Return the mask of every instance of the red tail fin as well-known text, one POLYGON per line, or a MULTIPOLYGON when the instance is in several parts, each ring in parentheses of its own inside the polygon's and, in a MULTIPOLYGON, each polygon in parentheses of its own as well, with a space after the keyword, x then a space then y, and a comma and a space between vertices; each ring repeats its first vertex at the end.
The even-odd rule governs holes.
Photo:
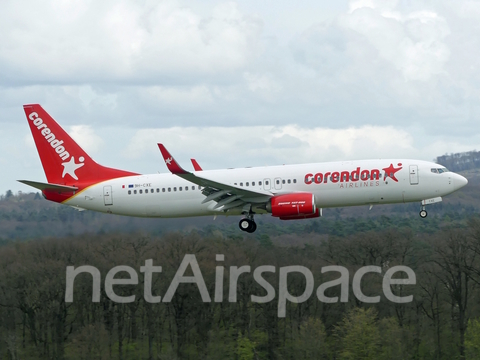
POLYGON ((37 104, 23 106, 44 170, 49 183, 67 185, 80 184, 87 185, 110 179, 139 174, 115 169, 102 166, 93 161, 90 157, 58 124, 41 106, 37 104))

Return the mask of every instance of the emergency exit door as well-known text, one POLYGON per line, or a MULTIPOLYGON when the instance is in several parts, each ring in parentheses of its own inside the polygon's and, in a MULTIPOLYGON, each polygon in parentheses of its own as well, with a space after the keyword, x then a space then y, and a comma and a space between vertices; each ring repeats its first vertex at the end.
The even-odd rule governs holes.
POLYGON ((416 165, 410 165, 409 170, 410 168, 409 174, 410 180, 410 184, 412 185, 416 185, 419 183, 418 172, 418 166, 416 165))

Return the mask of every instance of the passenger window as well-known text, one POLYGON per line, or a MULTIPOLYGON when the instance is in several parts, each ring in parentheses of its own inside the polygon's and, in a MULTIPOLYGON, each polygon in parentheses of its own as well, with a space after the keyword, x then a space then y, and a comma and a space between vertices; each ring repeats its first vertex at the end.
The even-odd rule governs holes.
POLYGON ((267 185, 269 185, 269 181, 265 181, 265 185, 269 186, 267 185))
POLYGON ((280 181, 278 180, 276 180, 276 184, 280 184, 280 181))
POLYGON ((192 186, 192 190, 195 190, 195 186, 192 186))
POLYGON ((285 184, 285 180, 282 180, 282 184, 285 184))
POLYGON ((139 194, 142 194, 144 192, 141 190, 139 190, 139 194))
POLYGON ((289 178, 288 180, 288 184, 291 184, 291 180, 289 178))
POLYGON ((243 186, 243 182, 240 182, 240 186, 243 186))
POLYGON ((185 191, 188 191, 188 186, 186 186, 185 189, 185 191))
POLYGON ((162 192, 165 192, 165 188, 162 188, 162 192))
POLYGON ((293 179, 293 183, 296 183, 298 181, 295 179, 293 179))
POLYGON ((179 187, 179 191, 182 191, 182 187, 179 187))
POLYGON ((137 190, 134 190, 134 194, 137 194, 137 190))
POLYGON ((262 182, 260 180, 259 183, 260 187, 262 184, 262 182))
POLYGON ((131 190, 128 190, 128 195, 131 195, 131 190))
POLYGON ((175 187, 173 189, 175 193, 177 190, 177 188, 175 187))
POLYGON ((252 182, 252 186, 255 186, 255 182, 252 182))
POLYGON ((156 192, 159 193, 160 191, 159 187, 158 189, 157 187, 156 192))
POLYGON ((246 182, 246 186, 249 186, 249 182, 246 182))
POLYGON ((169 192, 171 192, 171 188, 169 186, 168 191, 169 192))
POLYGON ((152 193, 154 193, 154 189, 153 188, 149 191, 152 193))

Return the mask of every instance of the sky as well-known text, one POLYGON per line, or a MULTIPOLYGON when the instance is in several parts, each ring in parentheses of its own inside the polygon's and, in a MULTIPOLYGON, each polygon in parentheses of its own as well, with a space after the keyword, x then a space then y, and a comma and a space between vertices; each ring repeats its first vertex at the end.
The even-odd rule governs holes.
POLYGON ((191 169, 190 158, 195 158, 204 169, 210 169, 378 158, 408 158, 431 160, 442 154, 480 149, 480 1, 422 0, 307 0, 300 2, 264 0, 251 1, 181 0, 2 0, 0 20, 0 195, 8 190, 29 192, 34 189, 15 181, 21 179, 46 181, 23 110, 23 104, 40 103, 99 164, 146 174, 167 171, 156 143, 163 143, 185 168, 191 169))

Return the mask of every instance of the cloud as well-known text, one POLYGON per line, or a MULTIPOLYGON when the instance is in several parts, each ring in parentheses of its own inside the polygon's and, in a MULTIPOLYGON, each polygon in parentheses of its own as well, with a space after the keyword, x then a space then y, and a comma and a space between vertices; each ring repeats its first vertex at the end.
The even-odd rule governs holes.
POLYGON ((141 4, 133 0, 116 1, 110 0, 100 2, 92 1, 45 1, 32 2, 28 5, 11 0, 7 0, 0 17, 0 29, 4 35, 0 40, 0 76, 11 82, 22 83, 50 82, 66 84, 104 81, 125 82, 140 82, 156 80, 167 81, 180 77, 185 80, 185 75, 193 77, 228 73, 245 67, 258 51, 258 40, 263 27, 259 18, 242 14, 234 2, 221 3, 208 10, 207 15, 200 15, 180 2, 169 0, 158 3, 141 4))
POLYGON ((267 158, 270 165, 314 162, 344 159, 376 158, 381 153, 383 157, 399 157, 406 153, 414 153, 413 137, 406 131, 389 126, 385 127, 366 126, 357 128, 338 129, 320 128, 306 128, 295 125, 277 127, 269 126, 239 127, 204 127, 200 128, 192 127, 178 127, 158 129, 144 129, 136 132, 126 148, 125 155, 132 159, 149 158, 159 152, 153 144, 161 142, 171 151, 173 155, 178 154, 183 158, 197 155, 207 158, 209 162, 223 163, 229 166, 236 165, 264 165, 267 158))
POLYGON ((478 27, 480 8, 477 1, 439 1, 353 0, 349 2, 306 1, 299 4, 277 2, 274 6, 252 2, 166 0, 161 2, 126 0, 27 0, 23 1, 3 0, 0 16, 0 119, 3 131, 0 135, 3 182, 15 177, 43 177, 36 151, 25 146, 25 137, 29 135, 21 105, 27 103, 40 103, 63 127, 84 126, 73 130, 79 141, 104 164, 146 173, 163 165, 155 143, 162 141, 186 163, 192 155, 198 155, 207 168, 339 160, 379 157, 409 157, 429 160, 444 153, 479 148, 478 125, 480 118, 480 33, 478 27))
POLYGON ((86 152, 93 153, 97 153, 101 149, 104 142, 100 136, 96 135, 94 131, 90 126, 84 125, 74 125, 69 128, 67 132, 86 152))
POLYGON ((451 33, 446 20, 433 11, 421 11, 404 14, 395 11, 395 7, 389 7, 384 3, 377 7, 373 1, 369 1, 367 6, 357 5, 351 8, 351 12, 341 18, 340 23, 344 27, 364 36, 377 50, 380 57, 390 63, 401 72, 405 80, 415 80, 426 81, 436 74, 444 72, 444 64, 449 60, 450 50, 444 40, 451 33))

